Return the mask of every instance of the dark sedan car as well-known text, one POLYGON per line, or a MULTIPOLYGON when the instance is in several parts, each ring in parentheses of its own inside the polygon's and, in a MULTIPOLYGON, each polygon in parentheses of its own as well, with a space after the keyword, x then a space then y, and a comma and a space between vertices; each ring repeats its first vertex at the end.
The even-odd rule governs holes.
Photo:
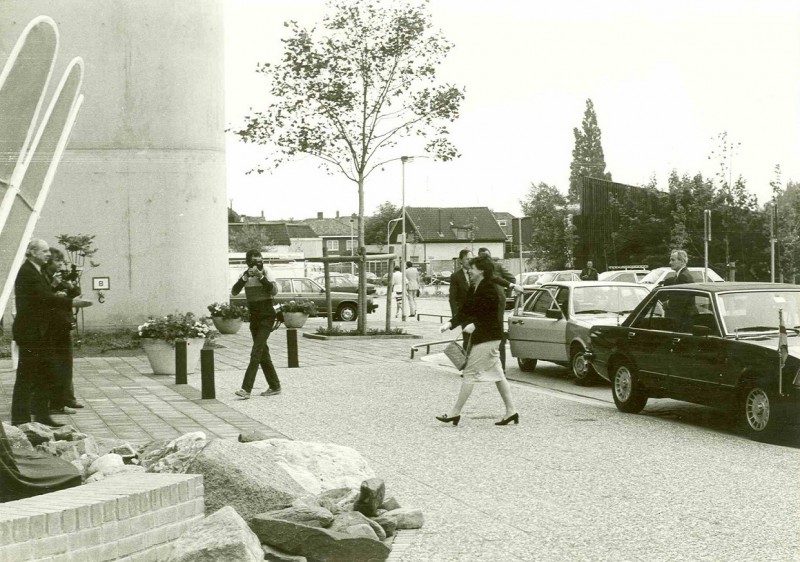
POLYGON ((796 420, 800 403, 800 285, 722 282, 676 285, 656 289, 618 326, 595 326, 590 330, 591 349, 588 357, 596 372, 611 382, 613 399, 621 412, 637 413, 644 408, 649 398, 667 398, 732 409, 745 433, 753 439, 765 440, 775 435, 782 423, 796 420), (782 337, 779 327, 779 310, 783 314, 785 332, 782 337), (784 355, 778 352, 780 341, 786 342, 784 355))

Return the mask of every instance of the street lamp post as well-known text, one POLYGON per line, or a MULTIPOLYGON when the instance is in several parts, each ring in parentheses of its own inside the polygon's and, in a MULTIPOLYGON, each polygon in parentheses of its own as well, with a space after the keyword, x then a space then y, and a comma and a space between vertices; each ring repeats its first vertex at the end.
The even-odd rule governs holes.
MULTIPOLYGON (((350 232, 351 252, 351 256, 354 256, 354 231, 353 233, 354 225, 354 215, 351 215, 350 222, 350 232)), ((355 274, 354 273, 354 265, 351 261, 351 275, 355 274)))
POLYGON ((402 320, 406 322, 406 312, 405 308, 406 296, 406 281, 405 277, 406 257, 406 218, 405 195, 405 166, 406 162, 413 160, 413 157, 405 156, 401 156, 402 172, 402 236, 401 265, 400 263, 401 271, 402 309, 402 320))

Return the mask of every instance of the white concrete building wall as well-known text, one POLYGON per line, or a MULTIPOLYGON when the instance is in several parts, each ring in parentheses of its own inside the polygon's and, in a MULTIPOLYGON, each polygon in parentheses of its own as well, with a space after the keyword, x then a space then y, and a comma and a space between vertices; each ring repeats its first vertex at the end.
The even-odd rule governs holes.
POLYGON ((225 183, 223 39, 223 0, 164 0, 54 2, 50 0, 3 0, 3 23, 0 27, 0 58, 4 60, 23 28, 35 15, 50 15, 60 27, 60 47, 53 82, 57 81, 71 57, 80 56, 85 60, 84 103, 34 234, 55 246, 57 234, 93 234, 98 251, 94 259, 102 265, 85 273, 82 285, 85 297, 95 302, 84 314, 87 329, 137 324, 148 314, 160 315, 175 311, 203 313, 209 303, 227 300, 227 201, 225 183), (110 286, 101 304, 92 288, 92 277, 110 277, 110 286))

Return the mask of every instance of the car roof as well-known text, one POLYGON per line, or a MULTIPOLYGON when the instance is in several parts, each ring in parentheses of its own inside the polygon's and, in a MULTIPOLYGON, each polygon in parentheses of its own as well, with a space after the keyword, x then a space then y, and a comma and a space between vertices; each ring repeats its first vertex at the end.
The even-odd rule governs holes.
POLYGON ((540 288, 555 286, 562 286, 571 288, 584 287, 589 287, 622 286, 633 287, 647 290, 642 284, 630 282, 608 281, 554 281, 552 282, 547 282, 540 286, 540 288))
POLYGON ((663 286, 656 289, 658 291, 674 289, 692 289, 718 293, 744 291, 768 291, 785 290, 800 291, 800 285, 780 283, 754 282, 714 282, 710 283, 688 283, 684 284, 663 286))

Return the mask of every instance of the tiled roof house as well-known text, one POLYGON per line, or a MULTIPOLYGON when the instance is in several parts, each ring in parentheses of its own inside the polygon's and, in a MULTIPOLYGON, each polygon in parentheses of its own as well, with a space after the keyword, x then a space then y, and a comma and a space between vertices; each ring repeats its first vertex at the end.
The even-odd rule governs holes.
MULTIPOLYGON (((441 262, 455 258, 461 249, 467 248, 475 252, 479 247, 488 247, 494 258, 504 258, 506 235, 498 224, 494 214, 488 207, 406 207, 407 255, 410 261, 417 263, 426 263, 441 262)), ((398 222, 393 225, 390 234, 390 241, 396 245, 403 226, 398 222)))

